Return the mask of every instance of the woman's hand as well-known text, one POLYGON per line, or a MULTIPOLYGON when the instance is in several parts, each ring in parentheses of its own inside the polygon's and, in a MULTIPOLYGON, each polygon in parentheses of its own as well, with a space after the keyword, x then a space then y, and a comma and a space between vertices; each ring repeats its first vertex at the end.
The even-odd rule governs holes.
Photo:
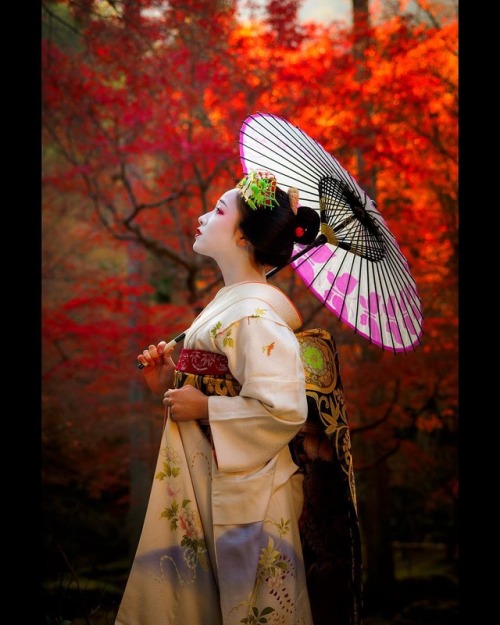
POLYGON ((168 389, 164 394, 163 404, 169 408, 170 416, 173 421, 185 421, 203 419, 208 419, 208 396, 192 386, 188 384, 178 389, 168 389))
POLYGON ((175 346, 165 351, 166 341, 161 341, 156 345, 151 345, 137 356, 137 360, 145 366, 142 370, 145 380, 152 392, 159 395, 163 395, 165 391, 173 385, 173 373, 175 368, 175 364, 170 355, 175 346))

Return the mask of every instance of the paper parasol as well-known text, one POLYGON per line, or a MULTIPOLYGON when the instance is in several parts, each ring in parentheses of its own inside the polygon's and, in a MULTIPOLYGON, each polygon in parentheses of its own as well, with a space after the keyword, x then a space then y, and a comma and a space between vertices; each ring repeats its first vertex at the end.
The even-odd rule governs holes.
POLYGON ((420 298, 406 259, 375 204, 360 187, 352 176, 318 143, 301 130, 284 119, 271 114, 257 114, 247 117, 241 127, 239 140, 241 161, 245 174, 254 169, 262 169, 275 173, 280 188, 296 187, 299 191, 301 205, 306 205, 320 212, 321 232, 312 246, 296 245, 291 265, 311 291, 342 321, 363 337, 382 348, 396 353, 414 350, 422 334, 422 318, 420 298))

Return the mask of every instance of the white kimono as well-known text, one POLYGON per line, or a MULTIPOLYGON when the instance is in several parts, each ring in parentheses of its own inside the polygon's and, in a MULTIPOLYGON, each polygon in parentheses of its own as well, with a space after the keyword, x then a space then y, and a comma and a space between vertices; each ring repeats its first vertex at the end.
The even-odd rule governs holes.
POLYGON ((228 625, 265 623, 280 625, 313 625, 308 595, 298 524, 303 502, 302 477, 291 457, 288 444, 306 421, 307 407, 304 372, 298 342, 293 332, 300 324, 300 316, 290 300, 278 289, 267 284, 244 282, 223 288, 195 320, 185 336, 184 349, 204 350, 226 355, 230 371, 242 387, 238 396, 209 395, 208 406, 212 445, 197 421, 175 422, 167 418, 142 533, 115 625, 228 625))

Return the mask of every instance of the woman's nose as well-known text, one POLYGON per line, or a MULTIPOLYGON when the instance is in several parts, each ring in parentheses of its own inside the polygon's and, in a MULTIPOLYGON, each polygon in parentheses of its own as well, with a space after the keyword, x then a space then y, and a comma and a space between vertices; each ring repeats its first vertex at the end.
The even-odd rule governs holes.
POLYGON ((198 219, 199 224, 202 225, 206 225, 207 222, 210 215, 213 211, 208 211, 200 216, 198 219))

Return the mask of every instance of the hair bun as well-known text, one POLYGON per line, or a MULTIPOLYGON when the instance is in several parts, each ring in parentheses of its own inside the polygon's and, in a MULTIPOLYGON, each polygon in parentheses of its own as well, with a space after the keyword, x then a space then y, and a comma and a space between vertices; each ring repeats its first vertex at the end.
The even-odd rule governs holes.
POLYGON ((308 244, 314 241, 320 229, 320 218, 317 211, 307 206, 299 206, 297 211, 296 220, 294 241, 301 244, 308 244))

